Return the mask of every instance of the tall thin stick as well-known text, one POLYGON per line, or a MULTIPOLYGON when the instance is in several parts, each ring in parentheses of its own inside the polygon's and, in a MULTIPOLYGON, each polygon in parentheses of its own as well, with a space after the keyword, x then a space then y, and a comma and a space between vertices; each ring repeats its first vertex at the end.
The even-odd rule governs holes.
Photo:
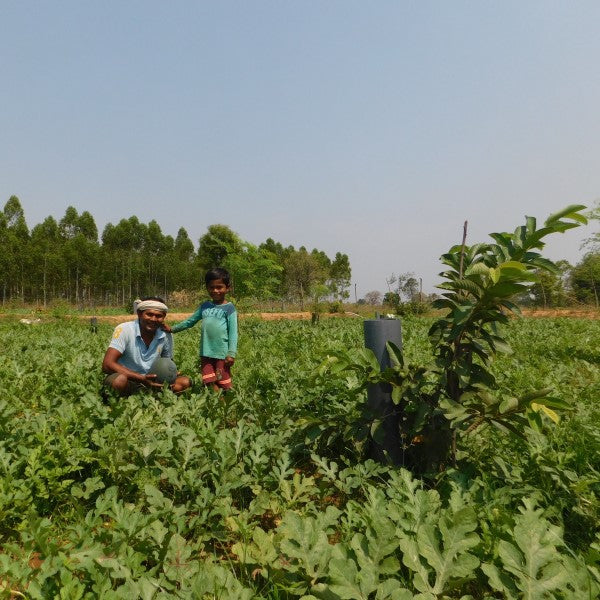
POLYGON ((465 221, 463 227, 463 234, 461 251, 460 260, 460 270, 459 268, 460 277, 462 280, 463 274, 463 264, 465 248, 466 239, 467 235, 468 221, 465 221))
MULTIPOLYGON (((461 279, 463 278, 464 258, 465 249, 468 225, 468 221, 465 221, 463 227, 463 233, 460 260, 459 274, 461 279)), ((456 467, 457 434, 456 430, 452 430, 451 449, 451 459, 454 467, 456 467)), ((460 343, 460 335, 456 342, 454 351, 455 357, 457 356, 460 343)), ((455 397, 454 400, 458 400, 455 397)))

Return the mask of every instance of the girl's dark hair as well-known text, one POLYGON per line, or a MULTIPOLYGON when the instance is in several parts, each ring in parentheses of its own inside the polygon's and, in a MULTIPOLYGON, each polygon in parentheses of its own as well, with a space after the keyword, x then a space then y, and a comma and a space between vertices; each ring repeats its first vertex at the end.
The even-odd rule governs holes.
POLYGON ((229 288, 230 282, 230 274, 226 269, 222 268, 213 268, 206 273, 205 278, 205 283, 207 287, 210 282, 218 279, 222 280, 225 285, 229 288))

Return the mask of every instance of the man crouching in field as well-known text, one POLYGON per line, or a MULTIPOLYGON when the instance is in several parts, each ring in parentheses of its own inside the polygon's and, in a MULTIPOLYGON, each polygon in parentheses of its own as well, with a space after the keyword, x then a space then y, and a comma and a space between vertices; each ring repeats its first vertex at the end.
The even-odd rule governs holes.
MULTIPOLYGON (((149 372, 154 360, 160 357, 173 358, 173 344, 172 335, 162 330, 162 325, 169 310, 160 297, 149 297, 143 299, 137 306, 138 319, 120 324, 115 328, 111 341, 103 359, 102 370, 107 375, 104 381, 105 386, 114 389, 120 396, 127 396, 141 389, 162 390, 162 384, 156 381, 156 375, 149 372)), ((175 393, 179 393, 189 388, 192 383, 190 377, 178 375, 169 388, 175 393)))

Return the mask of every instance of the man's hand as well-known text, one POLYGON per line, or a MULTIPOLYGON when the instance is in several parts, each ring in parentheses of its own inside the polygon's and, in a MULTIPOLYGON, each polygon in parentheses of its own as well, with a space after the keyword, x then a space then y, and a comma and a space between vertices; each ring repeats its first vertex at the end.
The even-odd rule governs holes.
POLYGON ((150 373, 143 376, 144 378, 144 383, 150 386, 151 388, 160 389, 163 387, 163 384, 156 381, 157 374, 150 374, 150 373))

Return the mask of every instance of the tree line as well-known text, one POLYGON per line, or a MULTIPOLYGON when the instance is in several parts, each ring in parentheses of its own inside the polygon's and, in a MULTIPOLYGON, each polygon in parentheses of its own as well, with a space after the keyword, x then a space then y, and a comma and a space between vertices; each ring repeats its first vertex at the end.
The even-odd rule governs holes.
POLYGON ((338 303, 348 298, 351 274, 348 256, 338 251, 332 259, 324 251, 283 245, 270 238, 258 246, 243 240, 225 224, 208 225, 207 232, 199 239, 197 250, 184 227, 180 227, 175 238, 164 234, 155 219, 145 225, 135 216, 106 225, 100 237, 94 218, 88 211, 79 212, 71 205, 59 221, 49 216, 29 230, 21 204, 17 196, 11 196, 0 214, 0 292, 3 305, 10 302, 36 303, 44 305, 59 300, 83 306, 105 305, 112 306, 128 306, 134 298, 146 295, 159 295, 166 299, 178 292, 194 292, 204 289, 203 277, 206 270, 216 266, 226 267, 232 275, 233 294, 236 299, 287 300, 302 304, 327 298, 338 303))

